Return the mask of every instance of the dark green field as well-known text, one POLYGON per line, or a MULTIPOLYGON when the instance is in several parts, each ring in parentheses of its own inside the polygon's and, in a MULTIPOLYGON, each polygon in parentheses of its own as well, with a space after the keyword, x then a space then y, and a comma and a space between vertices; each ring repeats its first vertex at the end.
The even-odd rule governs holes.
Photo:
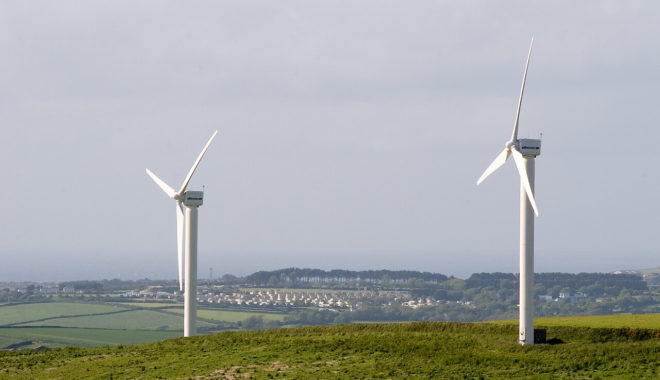
POLYGON ((165 339, 178 337, 183 334, 179 331, 135 330, 124 330, 89 328, 36 327, 14 327, 12 328, 0 328, 0 346, 5 347, 15 344, 28 343, 26 347, 34 347, 42 345, 49 347, 58 347, 73 346, 86 347, 112 345, 127 344, 138 344, 151 342, 165 339))
MULTIPOLYGON (((45 302, 43 303, 17 304, 0 307, 0 349, 20 345, 25 348, 43 346, 51 348, 69 346, 88 347, 125 344, 139 344, 182 336, 183 316, 183 304, 143 303, 121 304, 69 302, 45 302)), ((264 319, 282 320, 285 314, 275 313, 243 312, 217 309, 209 309, 199 308, 197 327, 208 330, 227 322, 237 322, 252 317, 260 317, 264 319)))
POLYGON ((660 374, 660 330, 651 329, 599 328, 560 326, 548 328, 548 338, 553 344, 522 347, 516 343, 517 327, 512 325, 417 322, 385 324, 378 323, 239 332, 225 332, 212 335, 175 339, 135 346, 84 348, 67 348, 36 352, 0 352, 0 378, 189 378, 321 378, 325 379, 392 378, 523 378, 545 379, 566 378, 642 378, 657 379, 660 374))

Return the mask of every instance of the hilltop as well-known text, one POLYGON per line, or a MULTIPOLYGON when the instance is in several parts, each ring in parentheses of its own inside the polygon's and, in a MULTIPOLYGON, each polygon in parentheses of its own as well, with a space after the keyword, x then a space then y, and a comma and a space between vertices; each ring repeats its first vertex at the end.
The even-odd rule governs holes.
POLYGON ((415 322, 386 324, 360 324, 308 327, 259 331, 234 331, 190 338, 182 338, 141 345, 92 348, 66 348, 35 352, 0 352, 0 378, 79 378, 83 377, 160 378, 272 378, 276 377, 297 378, 499 378, 530 377, 548 379, 560 376, 575 378, 612 377, 657 378, 660 370, 657 359, 660 352, 660 329, 644 329, 549 327, 548 334, 551 344, 522 347, 515 342, 516 326, 480 323, 415 322))
POLYGON ((660 285, 660 266, 655 268, 651 268, 638 270, 621 270, 614 272, 617 274, 631 274, 640 276, 646 282, 650 285, 660 285))

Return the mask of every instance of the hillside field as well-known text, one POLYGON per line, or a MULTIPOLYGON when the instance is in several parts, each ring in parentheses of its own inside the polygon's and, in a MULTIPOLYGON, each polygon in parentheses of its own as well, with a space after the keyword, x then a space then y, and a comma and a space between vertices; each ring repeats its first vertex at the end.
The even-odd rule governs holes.
POLYGON ((0 353, 1 378, 189 378, 251 378, 264 379, 278 377, 306 379, 311 378, 528 378, 543 379, 566 378, 624 378, 657 379, 660 374, 658 359, 660 355, 660 329, 600 328, 565 326, 548 327, 548 338, 554 343, 522 347, 516 343, 517 329, 515 325, 487 323, 414 322, 383 324, 379 323, 308 327, 259 331, 233 331, 189 338, 181 338, 134 346, 56 349, 51 351, 21 351, 0 353))
MULTIPOLYGON (((534 319, 535 328, 554 327, 562 326, 569 327, 613 328, 653 329, 660 330, 660 314, 620 314, 618 315, 586 316, 556 317, 540 317, 534 319)), ((505 321, 497 321, 492 323, 517 325, 519 320, 507 320, 505 321)))

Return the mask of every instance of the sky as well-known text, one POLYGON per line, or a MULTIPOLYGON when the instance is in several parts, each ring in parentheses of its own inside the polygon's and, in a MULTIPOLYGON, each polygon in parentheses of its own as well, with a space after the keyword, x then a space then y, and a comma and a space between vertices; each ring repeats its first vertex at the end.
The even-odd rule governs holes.
POLYGON ((656 143, 660 138, 658 96, 660 77, 660 3, 649 1, 316 1, 80 1, 0 2, 0 198, 4 199, 0 220, 0 281, 57 281, 81 279, 174 279, 177 275, 174 203, 145 174, 146 167, 177 188, 214 130, 220 131, 188 187, 205 191, 204 205, 199 209, 199 279, 229 273, 237 275, 289 267, 362 270, 378 269, 431 271, 464 278, 476 272, 518 272, 519 178, 512 161, 477 187, 475 182, 511 135, 526 56, 532 35, 535 39, 521 114, 519 137, 542 138, 542 153, 536 160, 536 272, 602 272, 659 267, 660 183, 656 143))

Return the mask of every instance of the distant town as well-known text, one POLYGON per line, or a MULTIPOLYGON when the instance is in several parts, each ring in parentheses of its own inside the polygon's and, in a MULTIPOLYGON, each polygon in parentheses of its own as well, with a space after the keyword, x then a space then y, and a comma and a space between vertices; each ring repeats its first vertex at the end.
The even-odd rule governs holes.
MULTIPOLYGON (((477 273, 464 280, 435 273, 408 271, 355 271, 288 268, 274 271, 260 271, 244 277, 228 275, 215 279, 199 280, 197 300, 201 306, 237 310, 271 310, 291 314, 290 322, 306 323, 295 318, 296 313, 325 311, 343 315, 339 320, 359 320, 366 319, 383 320, 396 319, 460 320, 469 321, 512 318, 517 314, 518 279, 514 273, 477 273)), ((626 272, 620 271, 613 273, 539 273, 535 275, 536 307, 539 316, 549 315, 601 314, 660 311, 660 272, 626 272)), ((0 283, 0 301, 8 303, 25 302, 42 302, 51 299, 75 299, 87 301, 181 303, 182 295, 174 281, 156 281, 152 280, 124 281, 114 279, 97 281, 74 281, 58 283, 0 283)))

